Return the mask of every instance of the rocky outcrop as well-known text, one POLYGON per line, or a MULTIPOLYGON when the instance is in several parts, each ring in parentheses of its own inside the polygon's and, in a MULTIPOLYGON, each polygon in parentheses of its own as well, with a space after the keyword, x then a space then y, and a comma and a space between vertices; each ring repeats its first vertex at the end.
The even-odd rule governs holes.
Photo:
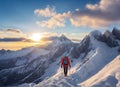
POLYGON ((112 34, 118 39, 120 40, 120 30, 116 29, 118 28, 113 28, 112 34))
POLYGON ((112 34, 113 33, 107 30, 103 35, 101 35, 99 40, 106 43, 109 47, 114 47, 119 46, 118 41, 117 43, 115 36, 112 34))
POLYGON ((111 32, 107 31, 103 34, 104 41, 109 45, 107 46, 114 47, 118 46, 118 44, 116 40, 115 39, 115 38, 111 32))
POLYGON ((87 36, 81 41, 81 43, 74 47, 71 52, 71 56, 74 58, 78 58, 82 53, 86 53, 85 54, 90 50, 89 47, 90 42, 90 38, 91 37, 87 36))

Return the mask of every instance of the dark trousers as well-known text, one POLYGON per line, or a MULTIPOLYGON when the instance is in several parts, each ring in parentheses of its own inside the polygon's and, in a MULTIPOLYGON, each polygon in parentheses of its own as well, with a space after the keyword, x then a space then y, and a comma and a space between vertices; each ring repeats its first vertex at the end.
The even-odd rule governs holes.
POLYGON ((69 67, 64 67, 64 75, 67 76, 68 68, 69 67))

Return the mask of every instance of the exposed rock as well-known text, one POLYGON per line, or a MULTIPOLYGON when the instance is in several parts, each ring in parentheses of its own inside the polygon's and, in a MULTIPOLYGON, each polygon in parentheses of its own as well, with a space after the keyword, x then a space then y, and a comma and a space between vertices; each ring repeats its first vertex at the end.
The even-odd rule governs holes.
POLYGON ((100 40, 104 42, 109 46, 111 47, 115 47, 119 45, 115 38, 115 37, 111 32, 107 30, 103 35, 102 35, 100 40))
POLYGON ((71 52, 71 56, 74 58, 78 58, 79 57, 81 53, 87 53, 89 51, 90 37, 88 36, 86 36, 81 42, 79 45, 75 46, 71 52))
POLYGON ((99 40, 100 39, 102 35, 100 31, 96 30, 93 31, 89 34, 95 38, 95 39, 99 40))
POLYGON ((120 30, 119 30, 115 28, 113 28, 112 34, 118 39, 120 40, 120 30))

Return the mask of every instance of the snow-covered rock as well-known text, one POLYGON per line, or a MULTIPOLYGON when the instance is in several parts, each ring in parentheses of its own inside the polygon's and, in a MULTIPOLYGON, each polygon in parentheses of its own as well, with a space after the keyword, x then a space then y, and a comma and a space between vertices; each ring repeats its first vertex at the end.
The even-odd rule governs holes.
MULTIPOLYGON (((115 33, 114 33, 116 30, 112 30, 114 31, 113 33, 111 32, 107 30, 103 35, 102 34, 99 40, 105 42, 108 46, 113 47, 119 46, 119 44, 115 35, 117 34, 115 33)), ((119 35, 117 35, 117 36, 118 36, 119 35)))

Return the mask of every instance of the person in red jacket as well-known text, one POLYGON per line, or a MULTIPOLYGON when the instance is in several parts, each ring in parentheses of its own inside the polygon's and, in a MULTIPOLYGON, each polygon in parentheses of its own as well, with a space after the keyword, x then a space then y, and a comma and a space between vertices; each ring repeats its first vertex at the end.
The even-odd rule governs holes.
POLYGON ((64 76, 67 76, 68 69, 68 65, 70 68, 71 66, 70 62, 71 64, 70 59, 68 56, 66 56, 62 58, 61 61, 61 69, 63 66, 64 72, 64 76))

